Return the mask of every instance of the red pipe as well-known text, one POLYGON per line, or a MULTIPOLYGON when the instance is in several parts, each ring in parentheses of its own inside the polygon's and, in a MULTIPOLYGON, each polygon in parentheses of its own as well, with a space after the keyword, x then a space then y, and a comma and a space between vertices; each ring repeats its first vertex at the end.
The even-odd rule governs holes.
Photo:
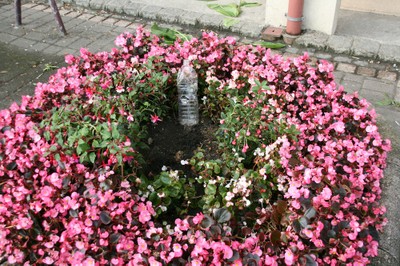
POLYGON ((289 4, 287 18, 287 22, 286 33, 287 33, 291 35, 299 35, 301 32, 301 27, 303 19, 303 12, 304 0, 289 0, 289 4))

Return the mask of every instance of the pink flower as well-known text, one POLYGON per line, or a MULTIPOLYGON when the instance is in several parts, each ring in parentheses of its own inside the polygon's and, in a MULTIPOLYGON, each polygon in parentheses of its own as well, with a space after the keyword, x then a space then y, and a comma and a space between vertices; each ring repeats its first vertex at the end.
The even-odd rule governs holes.
POLYGON ((147 244, 145 240, 144 240, 140 237, 138 237, 137 242, 138 242, 137 251, 140 253, 144 253, 147 249, 147 244))
POLYGON ((195 259, 191 261, 191 266, 201 266, 202 265, 201 261, 197 260, 199 259, 195 259))
POLYGON ((327 187, 326 187, 322 190, 321 194, 322 196, 325 200, 329 200, 331 198, 332 194, 331 190, 327 187))
POLYGON ((344 133, 345 129, 345 124, 343 122, 339 121, 339 122, 334 123, 332 126, 335 131, 339 133, 344 133))
POLYGON ((173 247, 174 257, 181 257, 183 253, 182 249, 180 244, 176 243, 172 245, 174 246, 173 247))
POLYGON ((293 252, 289 249, 287 249, 285 253, 285 261, 286 265, 293 265, 294 261, 294 256, 293 252))
POLYGON ((160 121, 162 120, 155 114, 153 115, 151 115, 151 121, 154 125, 155 124, 160 121))

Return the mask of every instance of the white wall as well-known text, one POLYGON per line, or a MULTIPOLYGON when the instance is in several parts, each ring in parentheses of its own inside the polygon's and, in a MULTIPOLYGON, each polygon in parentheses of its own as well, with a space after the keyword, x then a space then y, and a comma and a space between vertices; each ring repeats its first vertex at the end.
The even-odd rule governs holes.
MULTIPOLYGON (((315 30, 326 33, 331 35, 335 32, 337 23, 337 12, 339 9, 341 0, 304 0, 304 7, 303 12, 304 20, 301 28, 315 30)), ((272 26, 286 26, 286 19, 285 14, 287 13, 289 0, 266 0, 266 24, 272 26)))
POLYGON ((360 11, 376 13, 391 15, 400 16, 400 0, 342 0, 341 7, 341 8, 346 9, 360 11))

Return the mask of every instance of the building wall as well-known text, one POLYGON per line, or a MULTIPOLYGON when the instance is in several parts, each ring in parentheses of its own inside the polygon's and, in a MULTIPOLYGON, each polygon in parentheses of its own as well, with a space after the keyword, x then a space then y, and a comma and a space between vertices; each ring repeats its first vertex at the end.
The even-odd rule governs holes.
POLYGON ((400 0, 341 0, 341 8, 344 9, 360 11, 376 13, 390 15, 400 16, 400 0))
MULTIPOLYGON (((320 31, 329 34, 333 34, 336 28, 337 22, 337 12, 340 6, 340 0, 305 0, 304 3, 303 14, 304 20, 301 26, 305 29, 308 29, 320 31)), ((286 22, 287 20, 285 14, 287 13, 289 0, 266 0, 266 24, 273 26, 286 26, 286 22)))

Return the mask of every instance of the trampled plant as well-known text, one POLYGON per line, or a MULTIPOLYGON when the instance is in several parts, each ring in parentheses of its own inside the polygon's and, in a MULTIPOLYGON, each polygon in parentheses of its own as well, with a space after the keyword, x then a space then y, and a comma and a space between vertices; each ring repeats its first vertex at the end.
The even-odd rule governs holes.
POLYGON ((274 55, 262 46, 240 46, 230 37, 220 39, 213 33, 203 33, 202 38, 166 45, 162 40, 139 27, 135 34, 125 33, 118 36, 115 42, 119 49, 93 54, 83 48, 79 56, 66 56, 67 67, 59 69, 45 84, 37 84, 34 97, 24 96, 20 105, 15 103, 0 112, 0 257, 10 264, 101 265, 364 265, 377 254, 379 234, 386 222, 384 216, 385 208, 379 204, 381 191, 380 183, 390 142, 382 138, 377 130, 375 112, 368 109, 368 103, 354 94, 348 94, 334 82, 332 65, 322 60, 314 68, 307 64, 308 55, 292 59, 274 55), (176 74, 184 59, 190 59, 198 73, 203 114, 217 123, 218 158, 209 158, 204 150, 198 150, 192 158, 183 162, 192 168, 191 176, 167 167, 154 175, 147 175, 143 169, 146 163, 142 152, 146 147, 148 125, 156 126, 176 104, 176 74))

